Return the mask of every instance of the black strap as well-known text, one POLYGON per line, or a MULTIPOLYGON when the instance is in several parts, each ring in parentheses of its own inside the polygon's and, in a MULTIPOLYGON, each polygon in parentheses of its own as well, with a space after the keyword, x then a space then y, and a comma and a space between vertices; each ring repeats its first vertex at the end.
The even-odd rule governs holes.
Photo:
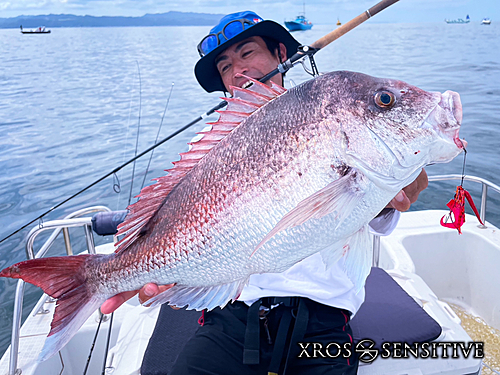
POLYGON ((259 313, 261 302, 262 301, 258 300, 249 307, 247 314, 247 323, 245 335, 243 358, 243 364, 247 364, 250 365, 255 364, 259 364, 259 352, 260 332, 259 317, 259 313))
POLYGON ((291 324, 292 318, 292 313, 290 308, 287 308, 283 313, 280 322, 276 336, 275 341, 274 347, 268 371, 268 375, 278 375, 279 369, 285 348, 287 335, 291 324))
POLYGON ((291 336, 288 353, 286 358, 284 370, 283 375, 285 375, 288 363, 290 357, 297 357, 298 353, 299 347, 297 343, 303 340, 306 332, 309 319, 309 311, 307 306, 304 300, 300 299, 299 305, 296 311, 295 322, 294 328, 291 336))
POLYGON ((298 349, 297 343, 301 341, 304 337, 306 332, 309 318, 309 311, 303 298, 293 297, 291 304, 284 312, 282 317, 280 323, 276 337, 275 344, 270 364, 268 371, 268 375, 279 375, 279 368, 282 360, 288 334, 292 319, 294 317, 295 321, 290 340, 288 352, 286 356, 285 366, 283 370, 283 375, 285 375, 289 358, 295 355, 298 349))

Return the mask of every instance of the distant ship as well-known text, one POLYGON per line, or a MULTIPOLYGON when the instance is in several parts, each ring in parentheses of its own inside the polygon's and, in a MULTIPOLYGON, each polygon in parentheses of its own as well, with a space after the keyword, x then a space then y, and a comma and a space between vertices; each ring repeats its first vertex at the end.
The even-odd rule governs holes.
POLYGON ((341 23, 339 19, 339 17, 336 24, 338 26, 342 25, 341 24, 341 23))
POLYGON ((489 25, 491 24, 491 20, 488 18, 483 18, 483 21, 482 19, 481 24, 485 25, 489 25))
POLYGON ((313 25, 305 16, 305 2, 304 4, 304 10, 302 14, 298 15, 294 21, 285 21, 285 26, 291 31, 303 30, 307 30, 311 29, 313 25))
POLYGON ((20 29, 22 34, 46 34, 51 33, 51 30, 46 29, 46 27, 44 26, 39 27, 33 30, 24 30, 21 24, 20 29))
POLYGON ((470 18, 469 15, 467 15, 465 20, 460 18, 456 20, 451 20, 445 19, 445 22, 451 24, 461 24, 468 23, 470 22, 470 18))

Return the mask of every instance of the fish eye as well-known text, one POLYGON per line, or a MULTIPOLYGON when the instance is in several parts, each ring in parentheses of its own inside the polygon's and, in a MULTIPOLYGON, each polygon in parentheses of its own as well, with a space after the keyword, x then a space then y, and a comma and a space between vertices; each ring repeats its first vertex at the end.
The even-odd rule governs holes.
POLYGON ((394 104, 396 100, 395 96, 392 92, 386 91, 376 92, 374 99, 376 105, 382 108, 386 108, 390 107, 394 104))

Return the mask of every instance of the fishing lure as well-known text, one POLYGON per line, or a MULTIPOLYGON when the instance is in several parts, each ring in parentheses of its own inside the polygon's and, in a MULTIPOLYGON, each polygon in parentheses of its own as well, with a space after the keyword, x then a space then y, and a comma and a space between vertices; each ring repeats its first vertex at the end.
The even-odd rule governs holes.
POLYGON ((442 217, 440 223, 443 227, 454 228, 458 230, 459 234, 462 234, 461 229, 462 226, 465 222, 465 198, 469 203, 480 223, 484 226, 484 225, 476 208, 472 198, 469 192, 463 188, 463 184, 465 176, 465 171, 467 151, 464 144, 462 143, 463 148, 464 152, 464 157, 462 175, 461 184, 456 188, 456 192, 454 198, 446 205, 450 208, 450 213, 442 217), (449 219, 452 222, 448 222, 449 219))
POLYGON ((440 223, 443 227, 454 228, 458 230, 459 234, 462 234, 461 228, 465 221, 465 198, 473 210, 480 223, 484 225, 476 208, 471 196, 469 192, 462 187, 462 185, 458 185, 456 191, 455 196, 447 205, 450 209, 450 213, 442 217, 440 223), (448 222, 448 219, 451 219, 451 222, 448 222))

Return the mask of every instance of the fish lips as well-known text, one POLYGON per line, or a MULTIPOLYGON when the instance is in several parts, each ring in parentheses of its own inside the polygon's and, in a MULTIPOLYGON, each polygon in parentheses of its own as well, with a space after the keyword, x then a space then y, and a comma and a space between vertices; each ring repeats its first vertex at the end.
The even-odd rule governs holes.
POLYGON ((459 94, 453 91, 448 90, 443 93, 436 92, 432 93, 436 99, 437 104, 429 114, 423 124, 423 127, 429 127, 434 129, 444 140, 453 142, 460 150, 465 148, 468 143, 464 140, 459 138, 459 132, 463 116, 462 111, 462 106, 459 94))

